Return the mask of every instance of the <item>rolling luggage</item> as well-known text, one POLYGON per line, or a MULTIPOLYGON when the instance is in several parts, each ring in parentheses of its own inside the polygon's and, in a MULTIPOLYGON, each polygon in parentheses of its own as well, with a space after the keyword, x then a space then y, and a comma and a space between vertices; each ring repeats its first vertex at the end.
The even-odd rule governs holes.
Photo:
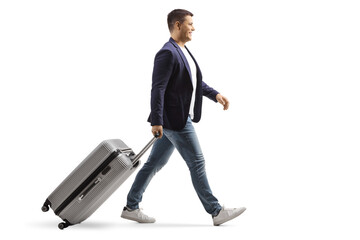
POLYGON ((84 159, 48 197, 41 208, 43 212, 47 212, 50 208, 64 221, 58 224, 58 228, 62 229, 75 224, 80 223, 86 219, 97 210, 104 201, 133 173, 140 163, 140 158, 152 145, 155 142, 157 135, 136 155, 121 139, 116 139, 106 140, 101 143, 84 159))

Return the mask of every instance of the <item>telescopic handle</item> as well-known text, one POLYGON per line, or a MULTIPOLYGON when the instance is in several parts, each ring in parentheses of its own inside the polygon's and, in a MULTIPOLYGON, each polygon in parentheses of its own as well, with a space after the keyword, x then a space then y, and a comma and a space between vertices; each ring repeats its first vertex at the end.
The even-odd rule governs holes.
POLYGON ((137 165, 136 164, 139 160, 144 154, 154 143, 156 141, 160 134, 158 133, 155 134, 155 135, 145 147, 136 155, 135 156, 133 160, 133 165, 137 165))

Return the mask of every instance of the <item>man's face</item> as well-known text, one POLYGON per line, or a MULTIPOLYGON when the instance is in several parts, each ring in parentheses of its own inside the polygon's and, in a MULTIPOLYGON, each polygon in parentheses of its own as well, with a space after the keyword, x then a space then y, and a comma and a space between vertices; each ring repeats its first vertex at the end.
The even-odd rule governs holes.
POLYGON ((185 17, 185 21, 180 25, 180 34, 182 39, 187 42, 192 40, 192 32, 196 30, 195 29, 193 25, 193 21, 191 15, 190 17, 189 15, 185 17))

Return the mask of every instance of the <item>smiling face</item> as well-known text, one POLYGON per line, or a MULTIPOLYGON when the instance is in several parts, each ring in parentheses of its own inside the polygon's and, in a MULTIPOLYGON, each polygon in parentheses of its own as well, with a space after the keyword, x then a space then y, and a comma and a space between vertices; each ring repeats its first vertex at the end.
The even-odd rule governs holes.
POLYGON ((191 16, 186 16, 184 21, 181 25, 179 22, 178 26, 179 32, 179 36, 183 42, 187 42, 192 40, 192 32, 196 30, 195 29, 193 25, 193 21, 191 16))
POLYGON ((183 22, 181 24, 180 21, 176 21, 173 28, 172 27, 171 35, 174 40, 181 46, 183 47, 185 43, 192 40, 192 32, 196 30, 195 29, 193 25, 193 21, 191 16, 188 15, 183 18, 183 22))

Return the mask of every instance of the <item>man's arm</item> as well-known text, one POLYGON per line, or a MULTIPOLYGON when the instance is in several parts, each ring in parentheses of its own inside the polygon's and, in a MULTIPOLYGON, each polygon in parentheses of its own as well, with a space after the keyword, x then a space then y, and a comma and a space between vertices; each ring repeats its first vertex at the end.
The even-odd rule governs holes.
POLYGON ((209 86, 203 81, 202 80, 202 84, 203 96, 205 96, 214 101, 217 102, 216 95, 220 93, 218 92, 214 89, 209 86))
POLYGON ((218 92, 209 86, 204 82, 202 82, 202 85, 203 95, 216 102, 219 102, 224 108, 222 109, 227 110, 229 107, 229 102, 227 98, 223 96, 218 92))
POLYGON ((172 72, 173 66, 173 59, 172 52, 168 50, 160 50, 155 57, 153 73, 152 79, 151 102, 151 121, 152 131, 154 135, 158 131, 161 139, 163 132, 162 134, 163 117, 164 97, 167 85, 169 81, 172 72))

